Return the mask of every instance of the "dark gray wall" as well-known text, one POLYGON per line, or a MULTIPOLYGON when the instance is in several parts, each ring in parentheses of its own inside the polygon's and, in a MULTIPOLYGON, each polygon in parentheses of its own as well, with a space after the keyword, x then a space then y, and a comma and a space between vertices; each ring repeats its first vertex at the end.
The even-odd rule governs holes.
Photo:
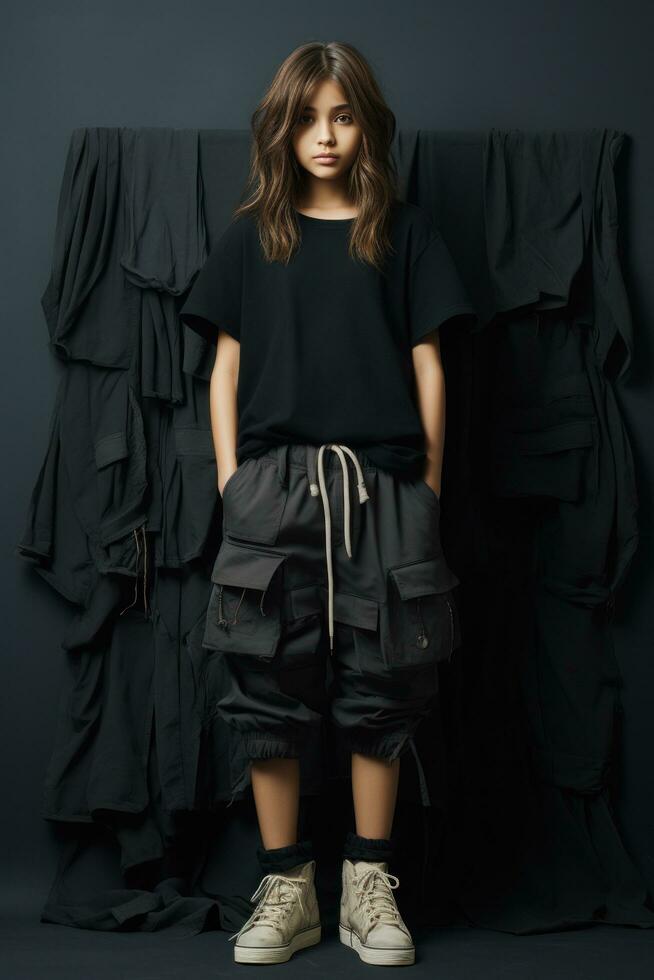
POLYGON ((309 39, 346 40, 360 47, 371 62, 402 127, 482 131, 492 126, 528 129, 612 126, 630 137, 618 165, 624 271, 632 303, 636 338, 635 368, 629 386, 617 389, 634 450, 640 486, 642 542, 623 596, 615 631, 616 651, 623 674, 625 711, 623 789, 620 811, 626 844, 650 882, 654 886, 653 820, 654 774, 650 753, 654 740, 654 599, 650 545, 652 534, 652 357, 654 278, 651 273, 654 215, 651 40, 654 26, 653 6, 645 0, 528 4, 514 0, 495 5, 477 0, 389 3, 333 0, 324 6, 287 0, 283 3, 172 2, 165 0, 126 3, 26 0, 4 18, 0 80, 2 131, 3 379, 3 456, 2 591, 6 628, 2 672, 2 848, 0 860, 17 888, 31 889, 35 903, 50 880, 55 858, 48 826, 40 817, 40 791, 55 722, 61 664, 59 640, 71 611, 13 553, 43 454, 59 366, 49 351, 40 298, 49 274, 58 193, 70 134, 78 126, 156 126, 248 129, 251 112, 280 61, 294 46, 309 39))

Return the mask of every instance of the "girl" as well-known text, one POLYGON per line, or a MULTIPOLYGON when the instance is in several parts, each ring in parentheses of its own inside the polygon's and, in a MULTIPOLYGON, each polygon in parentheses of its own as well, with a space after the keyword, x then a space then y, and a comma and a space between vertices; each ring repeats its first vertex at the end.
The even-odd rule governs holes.
POLYGON ((251 899, 259 904, 235 937, 236 962, 278 963, 321 938, 311 841, 297 839, 301 749, 317 737, 326 713, 348 748, 356 825, 345 841, 339 938, 366 962, 385 965, 414 963, 415 946, 393 898, 399 879, 388 872, 400 762, 436 691, 436 663, 457 645, 456 608, 451 591, 459 582, 444 560, 439 535, 441 470, 445 419, 445 389, 437 327, 454 315, 475 315, 443 240, 426 211, 398 199, 391 147, 396 123, 363 56, 349 44, 310 42, 299 47, 283 62, 253 118, 252 192, 214 246, 181 311, 182 321, 217 346, 210 388, 211 419, 223 507, 223 538, 214 568, 204 644, 223 655, 232 686, 217 706, 245 746, 262 843, 257 853, 265 875, 251 899), (333 676, 328 697, 324 691, 327 664, 333 676))

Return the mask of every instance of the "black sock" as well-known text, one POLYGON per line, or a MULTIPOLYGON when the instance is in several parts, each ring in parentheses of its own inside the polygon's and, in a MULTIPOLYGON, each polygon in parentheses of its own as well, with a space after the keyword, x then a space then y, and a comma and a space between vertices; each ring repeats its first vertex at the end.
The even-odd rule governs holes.
POLYGON ((311 840, 305 840, 274 849, 267 849, 261 846, 257 847, 257 856, 261 867, 265 874, 275 872, 281 872, 314 859, 314 854, 311 840))
POLYGON ((392 858, 395 844, 393 838, 383 839, 374 839, 363 837, 351 831, 348 831, 343 850, 343 856, 352 861, 361 860, 390 862, 392 858))

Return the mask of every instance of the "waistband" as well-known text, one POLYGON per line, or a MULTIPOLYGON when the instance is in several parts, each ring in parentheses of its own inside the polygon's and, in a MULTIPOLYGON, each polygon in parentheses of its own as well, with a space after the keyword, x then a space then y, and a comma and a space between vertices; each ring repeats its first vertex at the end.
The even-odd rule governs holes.
MULTIPOLYGON (((273 461, 279 464, 291 464, 312 471, 315 467, 315 461, 319 448, 318 444, 298 443, 285 443, 278 446, 274 446, 255 458, 263 460, 273 461)), ((357 458, 363 470, 377 471, 378 467, 361 448, 350 446, 357 458)), ((325 469, 336 469, 342 466, 336 453, 329 452, 324 454, 323 465, 325 469)))

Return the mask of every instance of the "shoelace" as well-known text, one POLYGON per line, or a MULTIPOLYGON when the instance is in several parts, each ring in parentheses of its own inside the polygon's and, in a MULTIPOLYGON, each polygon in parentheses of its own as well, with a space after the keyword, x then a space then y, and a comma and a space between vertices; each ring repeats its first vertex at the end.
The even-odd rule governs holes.
POLYGON ((359 905, 364 907, 371 921, 385 921, 398 925, 400 916, 391 890, 399 887, 399 878, 376 867, 372 867, 357 877, 359 887, 354 890, 359 900, 359 905))
POLYGON ((256 908, 250 917, 236 933, 229 937, 229 941, 239 937, 248 928, 255 923, 272 926, 279 929, 283 920, 288 913, 296 897, 303 912, 300 884, 308 879, 302 878, 291 878, 279 873, 272 873, 265 876, 251 897, 251 902, 260 899, 256 908))

